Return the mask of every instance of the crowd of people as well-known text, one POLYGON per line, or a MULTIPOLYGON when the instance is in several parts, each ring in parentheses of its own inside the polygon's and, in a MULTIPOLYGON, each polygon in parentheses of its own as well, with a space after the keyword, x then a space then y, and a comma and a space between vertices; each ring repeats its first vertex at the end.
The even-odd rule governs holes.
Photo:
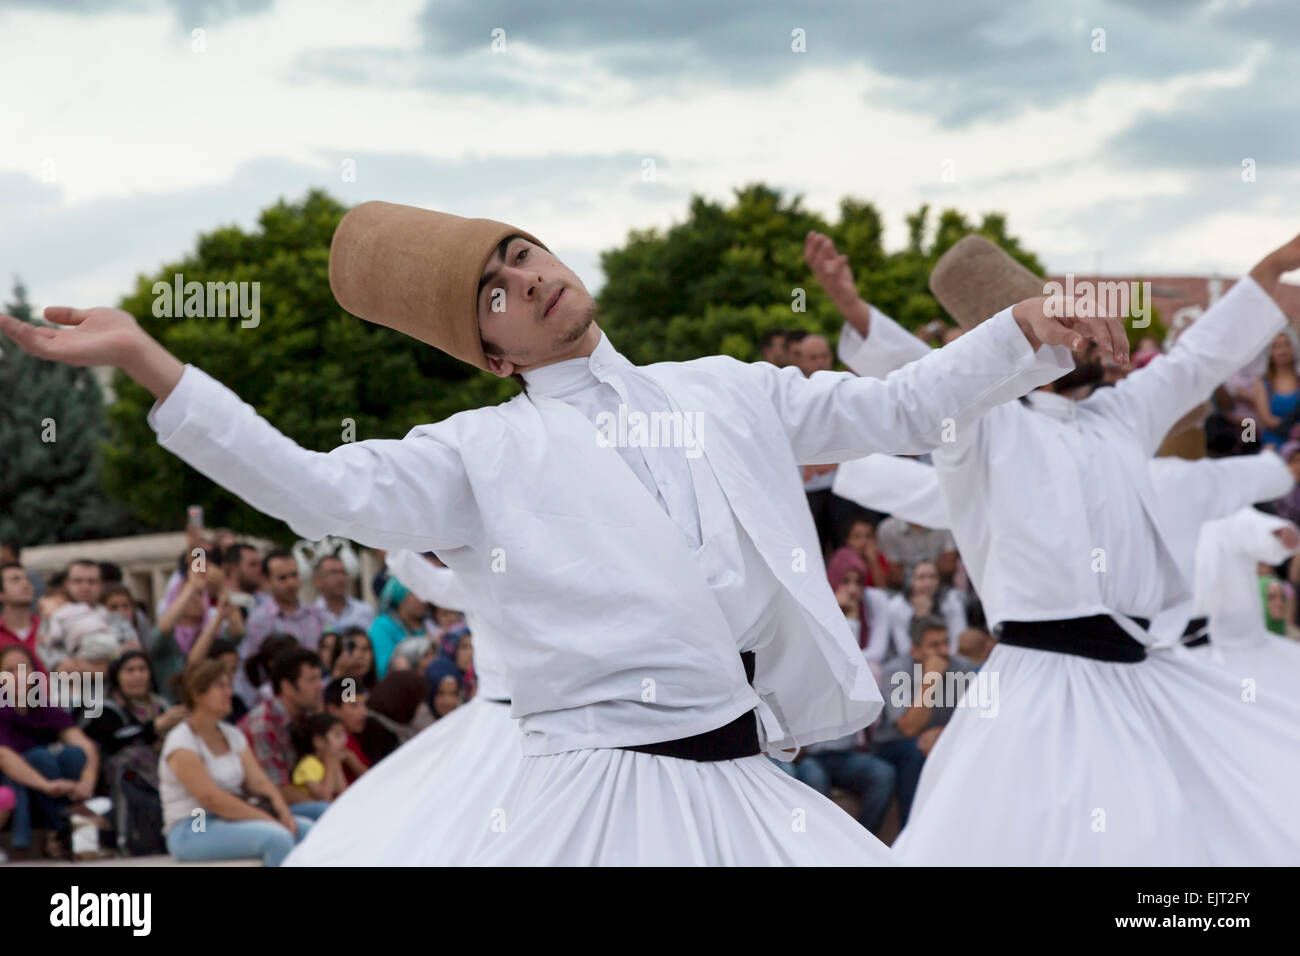
POLYGON ((341 555, 325 555, 309 568, 317 597, 302 601, 299 559, 287 550, 260 551, 229 530, 190 529, 188 545, 156 606, 149 609, 123 586, 121 569, 111 563, 78 559, 47 579, 23 566, 18 542, 0 542, 0 825, 0 861, 38 857, 75 858, 168 853, 183 861, 256 857, 276 866, 344 788, 405 741, 474 696, 476 685, 471 636, 460 611, 426 604, 383 568, 372 583, 378 606, 353 596, 358 584, 341 555))

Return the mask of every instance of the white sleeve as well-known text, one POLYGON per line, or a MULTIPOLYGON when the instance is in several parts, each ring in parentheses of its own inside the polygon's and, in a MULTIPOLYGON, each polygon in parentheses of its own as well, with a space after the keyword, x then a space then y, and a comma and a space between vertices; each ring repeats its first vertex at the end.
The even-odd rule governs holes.
POLYGON ((1052 381, 1074 367, 1068 350, 1044 347, 1034 351, 1007 309, 967 334, 890 374, 885 380, 858 377, 848 373, 818 372, 807 378, 795 367, 779 369, 763 361, 745 366, 765 390, 783 424, 798 464, 838 463, 875 452, 895 454, 921 454, 952 440, 950 435, 991 408, 1052 381))
POLYGON ((1099 390, 1094 396, 1094 406, 1134 427, 1148 454, 1154 453, 1173 425, 1249 362, 1287 325, 1286 317, 1274 300, 1252 279, 1246 276, 1187 329, 1167 354, 1155 357, 1146 367, 1120 380, 1112 389, 1099 390))
POLYGON ((460 580, 450 568, 435 566, 420 554, 407 550, 386 553, 386 564, 394 576, 422 600, 443 608, 465 612, 469 610, 469 600, 460 580))
POLYGON ((882 512, 931 529, 946 529, 950 527, 947 505, 940 490, 935 467, 910 459, 877 454, 842 463, 837 469, 832 489, 834 494, 870 510, 882 512))
POLYGON ((860 376, 883 379, 891 372, 928 354, 931 348, 888 316, 871 306, 868 333, 865 338, 847 321, 841 331, 837 351, 843 364, 860 376))
POLYGON ((375 549, 450 550, 468 544, 480 517, 458 453, 431 435, 414 431, 401 440, 370 440, 344 444, 327 453, 308 451, 281 433, 232 391, 192 365, 187 365, 179 382, 163 402, 156 403, 147 416, 160 445, 261 512, 286 522, 294 532, 312 541, 331 535, 344 537, 375 549))

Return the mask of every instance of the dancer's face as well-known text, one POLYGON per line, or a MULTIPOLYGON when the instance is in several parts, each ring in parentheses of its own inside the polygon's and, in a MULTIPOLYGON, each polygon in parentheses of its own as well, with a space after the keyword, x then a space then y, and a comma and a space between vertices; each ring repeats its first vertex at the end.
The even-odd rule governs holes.
POLYGON ((491 371, 501 377, 590 353, 599 335, 594 322, 595 304, 579 278, 549 251, 518 236, 493 252, 482 274, 477 307, 480 332, 491 371))

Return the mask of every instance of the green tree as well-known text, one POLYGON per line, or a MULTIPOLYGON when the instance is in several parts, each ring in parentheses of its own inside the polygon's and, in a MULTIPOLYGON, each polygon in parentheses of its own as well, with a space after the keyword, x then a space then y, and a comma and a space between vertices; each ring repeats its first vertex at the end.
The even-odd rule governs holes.
POLYGON ((911 329, 945 314, 928 290, 928 277, 937 258, 963 236, 973 232, 987 236, 1028 267, 1041 272, 1041 263, 1007 232, 1005 216, 990 212, 974 224, 956 210, 944 210, 932 230, 928 205, 907 216, 908 242, 900 251, 885 252, 881 216, 872 203, 849 197, 842 200, 834 223, 804 209, 799 195, 788 199, 767 185, 754 184, 735 190, 735 202, 728 207, 694 196, 686 220, 665 230, 632 230, 625 245, 601 254, 606 283, 600 294, 600 321, 620 350, 636 363, 684 359, 723 352, 745 360, 758 359, 757 339, 770 330, 793 328, 834 336, 843 321, 810 274, 801 255, 808 230, 825 232, 849 258, 862 296, 911 329))
MULTIPOLYGON (((0 448, 4 449, 4 467, 0 469, 0 536, 15 538, 24 546, 110 537, 136 530, 123 509, 110 502, 100 489, 100 443, 105 431, 105 413, 100 387, 92 370, 37 360, 6 340, 0 359, 0 393, 6 397, 0 405, 0 448)), ((15 280, 12 299, 3 310, 16 318, 39 325, 48 324, 34 316, 23 282, 15 280)))
MULTIPOLYGON (((138 276, 134 290, 118 303, 169 350, 227 385, 286 435, 310 450, 327 451, 350 439, 401 438, 414 425, 439 420, 457 411, 499 401, 518 390, 513 383, 473 369, 401 333, 349 316, 334 300, 328 281, 329 240, 346 209, 321 191, 311 191, 301 202, 280 202, 262 211, 256 228, 247 232, 232 225, 199 237, 194 251, 146 276, 138 276), (255 327, 239 317, 155 316, 155 282, 173 286, 176 273, 186 282, 258 283, 260 311, 255 327)), ((106 489, 138 515, 148 516, 165 527, 180 527, 188 504, 202 504, 207 522, 287 542, 293 534, 284 524, 256 511, 161 448, 145 417, 155 401, 149 393, 119 372, 113 382, 118 398, 109 413, 112 437, 105 466, 106 489)))

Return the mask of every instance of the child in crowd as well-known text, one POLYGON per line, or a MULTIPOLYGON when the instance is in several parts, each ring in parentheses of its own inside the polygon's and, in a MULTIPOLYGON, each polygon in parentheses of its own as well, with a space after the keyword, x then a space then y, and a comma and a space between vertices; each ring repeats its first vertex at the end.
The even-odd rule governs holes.
POLYGON ((294 728, 293 736, 295 748, 301 756, 292 773, 292 783, 307 790, 315 801, 333 801, 348 785, 343 770, 343 760, 348 751, 348 734, 340 718, 331 713, 310 714, 294 728))

